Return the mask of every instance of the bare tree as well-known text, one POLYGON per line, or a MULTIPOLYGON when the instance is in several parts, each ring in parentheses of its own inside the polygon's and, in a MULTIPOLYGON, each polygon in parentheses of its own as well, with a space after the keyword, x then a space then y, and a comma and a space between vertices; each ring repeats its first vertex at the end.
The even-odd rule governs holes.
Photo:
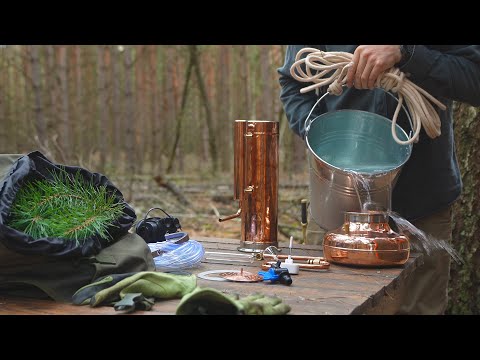
POLYGON ((134 147, 135 134, 134 127, 134 111, 135 105, 132 90, 132 70, 133 64, 131 51, 132 51, 130 46, 125 46, 124 55, 125 81, 125 102, 126 108, 125 125, 125 148, 127 156, 127 166, 126 170, 128 175, 129 182, 128 183, 128 193, 126 197, 128 202, 132 198, 133 180, 136 169, 134 147))
POLYGON ((74 45, 73 52, 75 63, 75 115, 76 119, 75 123, 73 127, 76 131, 76 154, 81 156, 85 149, 84 143, 85 125, 85 119, 86 121, 84 101, 85 103, 84 94, 84 86, 85 82, 83 78, 84 73, 82 63, 83 58, 82 53, 82 47, 79 45, 74 45))
POLYGON ((260 61, 261 77, 262 81, 261 86, 262 91, 261 91, 259 100, 260 102, 260 118, 267 120, 272 120, 273 115, 273 111, 272 107, 273 103, 272 75, 273 71, 270 60, 270 45, 260 45, 260 61))
POLYGON ((7 128, 6 124, 8 124, 8 120, 6 117, 6 89, 5 85, 7 84, 6 80, 7 74, 7 68, 5 62, 5 55, 6 51, 0 51, 0 79, 3 81, 0 81, 0 142, 0 153, 7 153, 7 143, 8 139, 7 134, 7 128))
POLYGON ((465 264, 459 264, 452 261, 450 273, 450 281, 448 314, 480 314, 480 292, 479 288, 480 276, 480 189, 480 108, 474 108, 466 104, 456 103, 454 107, 455 137, 456 151, 463 184, 463 190, 460 199, 454 203, 452 220, 453 218, 452 244, 460 256, 465 260, 465 264))
POLYGON ((67 71, 67 47, 63 45, 57 47, 57 60, 61 94, 61 118, 62 120, 61 135, 59 139, 60 151, 60 155, 65 163, 71 160, 71 132, 69 118, 69 93, 67 71))
POLYGON ((230 118, 230 109, 231 105, 230 98, 230 57, 231 47, 226 45, 220 45, 218 48, 218 66, 219 76, 217 82, 218 89, 217 94, 217 118, 216 125, 217 129, 216 133, 216 137, 219 141, 219 146, 222 150, 220 154, 221 171, 230 171, 230 165, 233 161, 231 144, 232 144, 233 119, 230 118))
POLYGON ((157 46, 150 46, 149 56, 150 68, 151 71, 150 78, 151 113, 151 132, 152 130, 151 139, 152 137, 151 146, 151 155, 152 173, 155 174, 162 172, 162 158, 159 143, 160 142, 159 135, 163 122, 163 118, 160 117, 159 108, 159 98, 157 69, 158 63, 158 50, 157 46))
MULTIPOLYGON (((175 49, 172 47, 167 47, 165 50, 165 58, 163 70, 163 94, 164 94, 162 106, 163 110, 161 114, 165 114, 165 121, 163 127, 164 133, 166 133, 166 129, 175 128, 179 124, 176 124, 176 102, 175 95, 173 73, 172 69, 174 66, 174 53, 175 49)), ((172 136, 164 136, 162 138, 162 153, 169 157, 170 153, 169 149, 174 145, 170 141, 172 136)))
POLYGON ((194 58, 191 51, 190 54, 189 61, 186 69, 185 80, 183 89, 182 94, 180 110, 177 120, 176 124, 174 141, 173 145, 172 150, 169 157, 167 169, 167 173, 172 171, 177 148, 179 141, 181 133, 182 124, 184 116, 185 110, 188 94, 189 88, 189 84, 193 67, 194 67, 194 58))
POLYGON ((142 172, 144 163, 145 154, 144 150, 145 146, 145 133, 146 133, 144 124, 145 120, 144 94, 143 90, 144 86, 143 75, 143 65, 144 67, 143 57, 145 46, 143 45, 137 45, 134 49, 135 56, 133 64, 134 68, 135 85, 134 86, 135 108, 135 124, 134 128, 135 136, 135 154, 137 163, 136 172, 142 172))
POLYGON ((34 44, 31 48, 31 56, 32 80, 33 90, 35 102, 34 110, 35 116, 35 125, 38 141, 41 145, 48 148, 47 132, 46 125, 44 117, 42 99, 42 88, 41 83, 42 83, 40 67, 39 56, 39 46, 34 44))
POLYGON ((106 64, 105 66, 106 47, 102 45, 97 45, 97 79, 98 97, 99 121, 98 147, 100 152, 100 163, 98 167, 99 171, 104 172, 105 170, 106 155, 107 149, 106 147, 108 139, 107 127, 108 119, 108 110, 106 98, 107 98, 106 79, 106 64))
POLYGON ((196 45, 189 45, 190 53, 198 84, 200 92, 201 97, 203 101, 203 105, 205 109, 207 126, 209 134, 209 139, 208 139, 210 154, 212 162, 212 169, 213 173, 216 173, 218 169, 218 158, 215 139, 215 134, 212 117, 210 105, 207 94, 199 63, 198 49, 196 45))
POLYGON ((243 115, 238 115, 241 117, 247 118, 251 117, 251 104, 249 84, 248 80, 249 70, 249 63, 247 53, 247 45, 241 45, 239 49, 239 67, 240 71, 239 75, 240 81, 240 86, 243 92, 242 96, 242 100, 240 108, 243 112, 243 115))
POLYGON ((112 76, 112 116, 114 125, 113 129, 114 137, 114 146, 112 147, 113 155, 113 163, 117 169, 121 166, 122 142, 122 135, 124 128, 123 113, 122 109, 123 102, 120 101, 121 86, 120 83, 120 54, 118 46, 112 46, 112 64, 111 68, 112 76))

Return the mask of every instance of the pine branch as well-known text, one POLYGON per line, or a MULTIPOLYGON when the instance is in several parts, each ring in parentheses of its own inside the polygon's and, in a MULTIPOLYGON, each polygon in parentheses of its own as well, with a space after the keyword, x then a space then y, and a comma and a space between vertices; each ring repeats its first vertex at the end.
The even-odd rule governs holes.
POLYGON ((91 182, 86 181, 78 171, 73 177, 62 170, 51 174, 51 180, 38 180, 24 183, 18 193, 11 209, 7 225, 17 230, 22 231, 36 239, 46 237, 56 237, 80 241, 97 234, 104 239, 109 239, 108 230, 121 215, 123 211, 123 205, 116 202, 115 196, 107 192, 106 186, 96 186, 91 182))

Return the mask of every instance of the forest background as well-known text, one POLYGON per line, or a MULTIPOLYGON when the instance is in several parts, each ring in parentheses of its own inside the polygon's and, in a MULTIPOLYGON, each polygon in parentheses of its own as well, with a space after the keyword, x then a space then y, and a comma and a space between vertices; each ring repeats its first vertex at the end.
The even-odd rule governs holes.
MULTIPOLYGON (((280 102, 277 69, 283 63, 286 46, 281 45, 0 45, 0 153, 21 154, 38 149, 53 161, 70 165, 78 165, 106 175, 121 189, 127 201, 134 207, 138 217, 142 217, 149 208, 158 206, 180 219, 183 228, 191 237, 204 236, 240 238, 239 219, 218 223, 218 217, 236 212, 238 205, 233 199, 233 122, 237 119, 276 120, 280 122, 279 238, 285 242, 291 234, 297 242, 301 239, 300 202, 302 198, 308 199, 308 171, 305 145, 289 128, 280 102)), ((454 108, 457 154, 461 168, 464 191, 454 210, 454 246, 464 260, 464 264, 452 263, 448 314, 480 314, 480 110, 458 102, 454 108)))

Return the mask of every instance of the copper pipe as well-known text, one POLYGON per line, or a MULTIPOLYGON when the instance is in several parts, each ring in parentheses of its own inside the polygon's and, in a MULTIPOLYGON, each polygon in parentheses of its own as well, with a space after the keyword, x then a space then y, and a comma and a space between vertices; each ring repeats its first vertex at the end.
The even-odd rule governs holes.
MULTIPOLYGON (((319 264, 303 264, 305 263, 298 264, 300 269, 320 270, 329 269, 331 264, 325 261, 319 264)), ((263 263, 261 267, 263 271, 268 271, 275 262, 269 263, 271 262, 266 262, 268 263, 263 263)))
POLYGON ((233 219, 239 217, 241 215, 242 209, 240 208, 235 214, 224 217, 219 219, 219 222, 221 222, 233 219))
MULTIPOLYGON (((317 261, 315 260, 321 261, 325 261, 325 258, 321 257, 304 256, 298 255, 292 255, 291 258, 292 260, 309 261, 317 261)), ((264 253, 263 255, 264 259, 268 260, 271 259, 275 259, 275 255, 269 254, 264 253)), ((289 258, 288 257, 288 255, 282 255, 276 255, 276 258, 280 259, 280 260, 289 258)))

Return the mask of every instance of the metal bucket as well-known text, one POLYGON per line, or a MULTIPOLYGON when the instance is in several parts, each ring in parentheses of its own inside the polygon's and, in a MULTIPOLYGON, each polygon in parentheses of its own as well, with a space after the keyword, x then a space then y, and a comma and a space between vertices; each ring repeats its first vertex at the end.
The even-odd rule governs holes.
MULTIPOLYGON (((343 222, 345 212, 362 212, 362 204, 372 202, 391 210, 391 191, 402 167, 410 157, 413 145, 399 145, 393 138, 391 132, 392 121, 387 118, 374 113, 356 110, 339 110, 321 115, 313 119, 306 127, 306 142, 309 150, 308 155, 310 171, 310 210, 313 220, 323 229, 330 230, 340 227, 343 222)), ((400 126, 396 125, 397 135, 401 141, 409 140, 408 136, 400 126)))

